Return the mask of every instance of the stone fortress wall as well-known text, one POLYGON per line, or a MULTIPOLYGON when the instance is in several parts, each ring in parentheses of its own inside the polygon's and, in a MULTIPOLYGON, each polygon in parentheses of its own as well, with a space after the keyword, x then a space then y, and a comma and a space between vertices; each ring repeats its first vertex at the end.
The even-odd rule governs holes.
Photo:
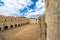
POLYGON ((32 24, 38 24, 38 19, 34 18, 29 18, 29 23, 32 24))
POLYGON ((47 11, 46 9, 46 15, 45 13, 46 17, 47 29, 47 39, 45 40, 60 40, 60 0, 46 0, 47 4, 46 2, 47 9, 46 7, 47 11))
POLYGON ((45 4, 45 12, 46 13, 38 18, 41 20, 39 21, 41 33, 41 40, 60 40, 60 0, 44 0, 46 1, 45 4), (45 15, 45 19, 44 16, 44 15, 45 15), (45 24, 45 25, 44 26, 44 24, 45 24), (46 30, 46 31, 45 32, 45 30, 46 30))
POLYGON ((28 24, 29 22, 28 18, 23 17, 19 17, 7 16, 1 16, 0 14, 0 31, 12 28, 22 26, 28 24))

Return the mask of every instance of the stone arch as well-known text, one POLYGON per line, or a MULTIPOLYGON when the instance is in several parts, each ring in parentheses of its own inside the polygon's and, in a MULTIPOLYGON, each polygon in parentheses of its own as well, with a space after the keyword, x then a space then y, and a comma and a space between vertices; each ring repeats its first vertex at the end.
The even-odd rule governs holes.
POLYGON ((0 30, 1 32, 1 28, 0 26, 0 30))
POLYGON ((17 27, 17 24, 15 24, 15 27, 17 27))
POLYGON ((11 20, 12 22, 12 19, 11 20))
POLYGON ((6 22, 6 19, 5 20, 6 22))
POLYGON ((36 22, 36 24, 37 24, 37 23, 36 22))
POLYGON ((4 29, 8 29, 8 26, 4 26, 4 29))
POLYGON ((13 25, 11 25, 10 28, 13 28, 13 25))
POLYGON ((20 26, 20 24, 17 25, 20 26))
POLYGON ((36 20, 37 22, 37 19, 36 20))

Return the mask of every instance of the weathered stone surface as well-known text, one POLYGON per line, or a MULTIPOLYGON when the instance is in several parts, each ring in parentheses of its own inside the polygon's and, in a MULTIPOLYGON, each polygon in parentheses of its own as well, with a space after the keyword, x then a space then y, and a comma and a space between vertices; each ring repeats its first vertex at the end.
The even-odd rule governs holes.
MULTIPOLYGON (((59 5, 60 1, 60 0, 50 0, 51 1, 47 3, 46 5, 49 3, 49 5, 45 8, 47 9, 46 12, 46 16, 47 28, 47 40, 60 40, 60 3, 59 5)), ((49 1, 49 0, 45 0, 48 1, 49 1)))
POLYGON ((4 16, 0 15, 0 31, 7 29, 8 29, 20 26, 24 25, 29 23, 29 19, 24 17, 16 17, 8 16, 4 16))
POLYGON ((38 24, 38 19, 33 18, 29 18, 29 23, 32 24, 38 24))
POLYGON ((45 40, 47 35, 46 34, 46 28, 47 28, 45 19, 45 15, 41 15, 43 16, 40 16, 39 20, 40 30, 41 40, 45 40))

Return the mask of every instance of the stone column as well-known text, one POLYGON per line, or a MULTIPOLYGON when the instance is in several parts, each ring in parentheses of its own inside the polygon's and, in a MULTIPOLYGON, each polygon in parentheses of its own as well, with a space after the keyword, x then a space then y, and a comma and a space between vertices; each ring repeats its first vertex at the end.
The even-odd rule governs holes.
POLYGON ((46 24, 45 19, 45 15, 41 15, 43 16, 40 16, 39 20, 40 18, 39 22, 40 28, 40 34, 41 38, 40 36, 41 40, 46 40, 46 24))
POLYGON ((41 29, 42 35, 41 33, 42 37, 42 40, 45 40, 45 24, 44 26, 45 20, 45 16, 43 14, 41 17, 41 29))

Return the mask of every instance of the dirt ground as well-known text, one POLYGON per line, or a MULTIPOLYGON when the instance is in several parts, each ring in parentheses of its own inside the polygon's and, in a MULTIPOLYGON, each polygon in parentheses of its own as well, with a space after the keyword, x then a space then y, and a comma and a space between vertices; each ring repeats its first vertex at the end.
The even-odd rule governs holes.
POLYGON ((40 40, 40 26, 36 24, 30 24, 26 25, 19 27, 14 28, 4 31, 0 32, 0 40, 40 40))

